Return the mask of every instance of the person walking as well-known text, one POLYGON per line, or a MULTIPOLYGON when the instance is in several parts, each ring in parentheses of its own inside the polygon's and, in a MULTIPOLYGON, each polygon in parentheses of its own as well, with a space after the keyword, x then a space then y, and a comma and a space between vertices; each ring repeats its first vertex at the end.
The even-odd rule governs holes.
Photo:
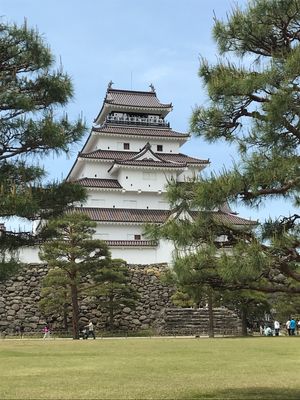
POLYGON ((92 321, 90 320, 88 325, 86 325, 86 328, 88 328, 86 336, 86 338, 87 340, 89 336, 90 336, 94 337, 92 338, 95 339, 94 326, 92 321))
POLYGON ((274 322, 274 326, 275 336, 279 336, 280 326, 280 325, 279 321, 275 320, 274 322))
POLYGON ((295 334, 296 326, 296 322, 294 318, 291 318, 290 323, 290 335, 294 336, 295 334))
POLYGON ((264 334, 264 325, 262 322, 259 327, 259 331, 261 336, 265 335, 264 334))
POLYGON ((19 334, 21 339, 23 339, 24 333, 24 327, 23 323, 21 323, 19 329, 19 334))
POLYGON ((48 338, 50 338, 50 328, 48 324, 43 328, 43 330, 44 334, 43 339, 44 340, 48 338))
POLYGON ((286 324, 286 328, 289 336, 291 335, 290 324, 290 319, 286 322, 285 326, 286 324))

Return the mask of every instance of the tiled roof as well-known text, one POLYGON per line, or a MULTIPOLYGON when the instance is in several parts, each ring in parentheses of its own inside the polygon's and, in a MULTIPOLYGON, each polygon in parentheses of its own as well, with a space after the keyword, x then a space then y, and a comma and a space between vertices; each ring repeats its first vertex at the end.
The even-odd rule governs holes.
POLYGON ((110 126, 106 125, 100 128, 93 127, 92 132, 102 133, 106 133, 120 135, 131 135, 151 137, 151 136, 160 137, 168 137, 185 138, 190 136, 189 134, 177 132, 169 128, 156 128, 158 127, 150 128, 151 127, 145 128, 134 126, 114 125, 110 126))
POLYGON ((91 219, 95 221, 108 222, 114 222, 149 223, 161 223, 165 221, 168 216, 170 212, 167 210, 158 210, 136 209, 128 209, 106 208, 87 208, 75 208, 76 212, 81 212, 88 215, 91 219))
POLYGON ((79 157, 84 158, 98 159, 111 160, 124 160, 132 157, 137 154, 139 153, 135 152, 127 151, 107 150, 103 150, 99 149, 88 153, 79 153, 79 157))
POLYGON ((157 167, 170 168, 182 168, 186 165, 181 163, 181 164, 169 162, 164 162, 156 160, 145 158, 146 159, 138 160, 129 160, 119 161, 115 162, 115 165, 134 166, 157 167))
POLYGON ((156 247, 158 243, 156 242, 158 241, 148 240, 105 240, 108 246, 115 247, 156 247))
MULTIPOLYGON (((138 152, 123 151, 107 150, 98 150, 88 153, 79 153, 79 157, 85 158, 96 159, 123 161, 131 158, 139 154, 138 152)), ((169 162, 173 162, 187 164, 185 163, 194 164, 207 164, 210 162, 207 160, 203 160, 192 157, 179 153, 180 154, 170 153, 162 153, 158 152, 160 153, 155 153, 159 158, 165 161, 169 162)))
POLYGON ((232 210, 228 203, 229 202, 225 202, 222 206, 219 207, 219 211, 226 213, 233 214, 238 214, 232 210))
POLYGON ((105 103, 116 105, 130 106, 137 107, 163 108, 169 108, 173 106, 170 104, 162 104, 158 99, 155 92, 151 91, 143 92, 145 91, 134 91, 114 89, 109 89, 106 94, 105 103))
MULTIPOLYGON (((164 223, 173 212, 169 210, 137 209, 127 209, 105 208, 74 208, 78 212, 86 213, 94 221, 104 222, 145 223, 164 223)), ((245 219, 232 214, 229 214, 219 211, 217 212, 213 212, 213 216, 216 221, 224 224, 233 225, 257 225, 257 222, 245 219)), ((197 210, 190 213, 194 219, 199 213, 197 210)))
POLYGON ((159 152, 159 156, 163 159, 167 161, 174 162, 182 163, 195 164, 205 164, 203 165, 209 164, 209 160, 203 160, 188 156, 184 154, 179 153, 177 154, 173 153, 169 153, 161 154, 159 152))
POLYGON ((216 222, 220 222, 224 224, 235 225, 257 225, 257 221, 250 220, 243 218, 239 217, 235 214, 228 214, 221 211, 219 211, 214 213, 214 218, 216 222))
MULTIPOLYGON (((231 214, 223 212, 219 210, 220 211, 212 211, 214 220, 217 222, 227 225, 257 225, 257 221, 254 221, 239 217, 235 214, 231 214)), ((193 211, 189 214, 191 214, 193 218, 196 218, 199 212, 195 211, 193 211)))
POLYGON ((122 189, 122 187, 118 181, 117 180, 109 179, 89 178, 86 177, 81 179, 74 181, 74 183, 77 183, 85 187, 105 188, 122 189))

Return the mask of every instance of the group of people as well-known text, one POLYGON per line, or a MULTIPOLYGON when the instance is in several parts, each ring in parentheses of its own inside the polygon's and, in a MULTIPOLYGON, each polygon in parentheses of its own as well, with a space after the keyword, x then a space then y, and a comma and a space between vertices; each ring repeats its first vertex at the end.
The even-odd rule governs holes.
MULTIPOLYGON (((264 326, 263 328, 262 324, 260 330, 261 335, 268 336, 279 336, 280 332, 281 326, 280 322, 277 320, 275 320, 273 326, 273 330, 271 325, 264 326)), ((289 337, 290 336, 294 336, 300 332, 300 320, 296 321, 294 318, 290 318, 285 324, 286 331, 289 337)))
POLYGON ((286 328, 289 336, 294 336, 296 332, 297 334, 299 333, 300 325, 300 320, 296 321, 293 317, 286 322, 286 328))
MULTIPOLYGON (((86 324, 81 331, 81 335, 83 339, 87 339, 91 336, 94 340, 96 338, 95 336, 94 325, 92 321, 90 320, 87 326, 86 324)), ((51 329, 49 324, 46 324, 42 330, 44 334, 43 336, 43 340, 50 338, 51 329)))

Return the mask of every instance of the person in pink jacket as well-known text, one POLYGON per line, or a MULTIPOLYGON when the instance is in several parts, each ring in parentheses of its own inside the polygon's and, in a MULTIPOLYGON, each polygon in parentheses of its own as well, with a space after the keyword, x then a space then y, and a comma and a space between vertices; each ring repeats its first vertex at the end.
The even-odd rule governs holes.
POLYGON ((44 334, 43 339, 44 340, 50 337, 50 328, 48 324, 43 328, 43 330, 44 334))

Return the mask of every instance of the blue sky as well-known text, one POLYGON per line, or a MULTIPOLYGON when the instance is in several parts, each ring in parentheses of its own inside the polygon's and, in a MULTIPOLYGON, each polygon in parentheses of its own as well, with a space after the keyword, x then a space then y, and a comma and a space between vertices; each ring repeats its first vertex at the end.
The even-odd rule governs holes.
MULTIPOLYGON (((199 57, 203 56, 211 62, 215 62, 217 58, 217 49, 212 38, 213 15, 224 19, 234 4, 245 5, 247 0, 232 1, 228 0, 153 0, 149 1, 135 0, 86 0, 85 2, 77 0, 44 0, 40 2, 35 0, 1 0, 1 13, 3 21, 21 24, 25 17, 29 26, 36 27, 50 46, 58 64, 61 60, 64 69, 72 78, 75 91, 74 100, 65 108, 71 118, 76 118, 79 114, 83 114, 89 129, 100 108, 105 94, 108 82, 112 79, 115 88, 139 90, 148 90, 150 82, 155 86, 158 97, 164 103, 173 102, 174 109, 168 118, 173 129, 184 132, 188 131, 192 109, 195 104, 203 104, 207 101, 202 83, 198 77, 199 57)), ((234 149, 221 142, 215 145, 208 144, 199 139, 194 138, 181 149, 186 154, 211 160, 211 169, 218 171, 225 165, 230 165, 235 155, 234 149)), ((73 146, 70 157, 51 158, 45 161, 45 166, 49 173, 49 178, 65 178, 83 144, 73 146)), ((249 209, 238 209, 242 215, 253 219, 262 218, 282 213, 288 205, 273 201, 272 205, 257 211, 249 209)))

